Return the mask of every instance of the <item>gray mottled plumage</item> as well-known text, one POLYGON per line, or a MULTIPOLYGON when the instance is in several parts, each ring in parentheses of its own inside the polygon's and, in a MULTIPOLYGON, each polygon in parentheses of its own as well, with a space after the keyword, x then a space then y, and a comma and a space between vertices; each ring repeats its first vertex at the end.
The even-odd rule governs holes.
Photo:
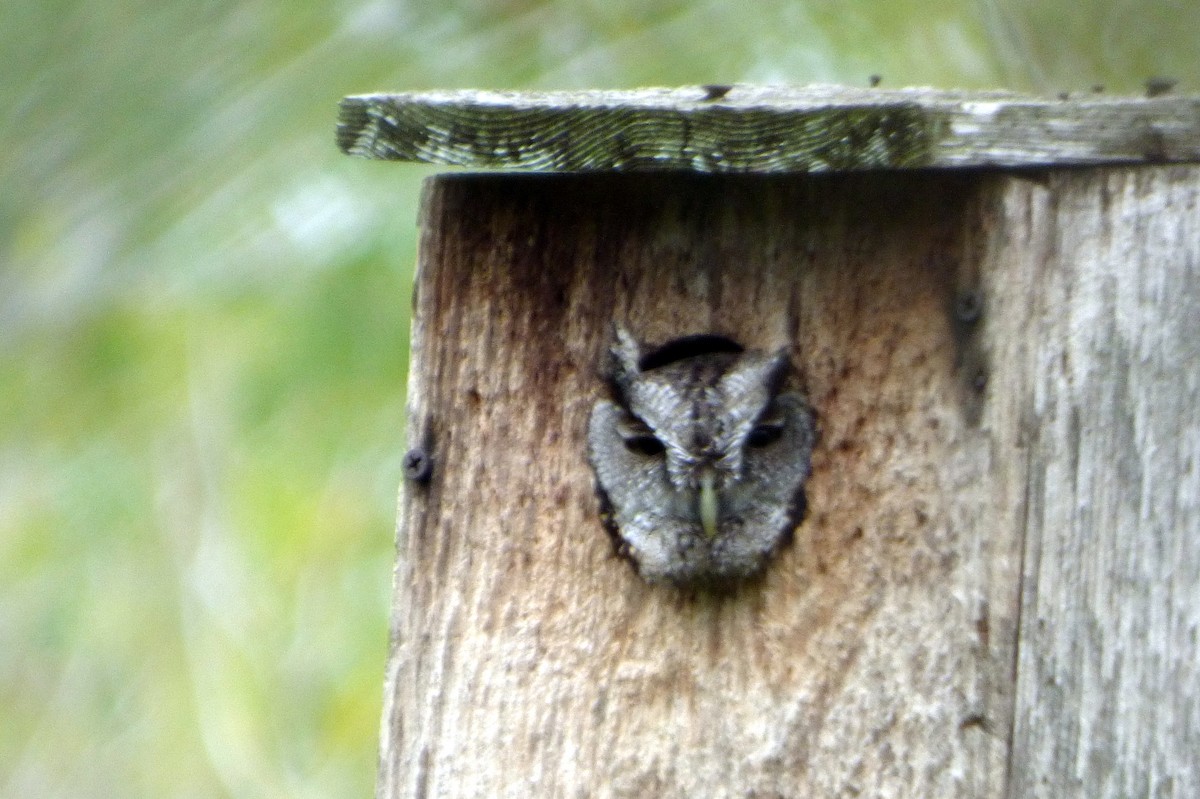
POLYGON ((809 473, 815 430, 811 409, 801 393, 780 390, 791 367, 786 351, 745 351, 736 343, 718 336, 687 336, 646 352, 628 332, 618 328, 611 366, 612 400, 600 399, 592 410, 588 430, 588 457, 595 471, 607 525, 644 579, 679 584, 721 583, 757 575, 778 546, 789 537, 804 511, 803 485, 809 473))

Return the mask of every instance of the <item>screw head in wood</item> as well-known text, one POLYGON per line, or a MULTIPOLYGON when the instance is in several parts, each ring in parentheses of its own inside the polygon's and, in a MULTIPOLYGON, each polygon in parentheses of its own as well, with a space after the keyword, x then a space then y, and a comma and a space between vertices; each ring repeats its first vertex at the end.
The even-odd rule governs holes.
POLYGON ((403 468, 406 478, 417 483, 427 483, 431 479, 433 471, 433 464, 431 456, 422 448, 417 447, 408 451, 403 458, 403 468))

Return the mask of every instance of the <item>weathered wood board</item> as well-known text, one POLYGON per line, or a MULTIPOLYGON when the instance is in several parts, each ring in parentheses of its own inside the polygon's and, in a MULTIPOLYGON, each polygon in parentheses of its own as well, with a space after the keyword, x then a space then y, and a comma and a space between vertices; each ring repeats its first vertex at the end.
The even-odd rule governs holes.
POLYGON ((710 173, 765 173, 932 167, 1056 165, 1126 162, 1153 163, 1200 160, 1200 96, 1124 97, 1090 93, 1048 99, 1005 92, 962 92, 925 89, 860 89, 838 86, 772 87, 737 85, 622 91, 534 92, 457 91, 359 95, 342 99, 337 143, 346 153, 374 158, 466 166, 471 168, 566 172, 589 171, 683 170, 710 173))
POLYGON ((997 388, 1016 401, 1024 420, 1003 432, 1016 434, 1014 457, 1023 462, 1020 530, 1023 555, 1010 797, 1200 797, 1200 472, 1200 167, 1096 170, 1013 179, 1001 199, 997 229, 1014 237, 991 256, 992 295, 1006 312, 1004 330, 994 335, 992 363, 1009 363, 1022 382, 997 388))
POLYGON ((427 184, 410 379, 410 440, 433 456, 431 481, 406 485, 402 498, 379 789, 381 797, 1098 797, 1199 795, 1200 649, 1200 274, 1200 167, 1117 168, 1008 172, 971 170, 775 176, 441 176, 427 184), (615 319, 649 340, 715 330, 757 347, 789 346, 819 415, 821 437, 809 486, 810 515, 760 583, 725 597, 647 586, 615 555, 599 521, 582 435, 615 319))

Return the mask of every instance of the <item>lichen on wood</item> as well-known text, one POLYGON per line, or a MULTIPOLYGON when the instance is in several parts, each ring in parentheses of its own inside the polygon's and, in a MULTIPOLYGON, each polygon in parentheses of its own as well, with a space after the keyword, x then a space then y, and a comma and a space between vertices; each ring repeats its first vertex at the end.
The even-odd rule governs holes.
POLYGON ((624 91, 532 92, 453 91, 349 96, 342 101, 337 143, 347 153, 364 157, 494 169, 559 172, 681 170, 705 173, 777 173, 955 166, 1200 161, 1200 96, 1119 97, 1090 94, 1064 99, 1041 98, 1005 92, 961 92, 926 89, 856 89, 844 87, 762 87, 741 85, 624 91))

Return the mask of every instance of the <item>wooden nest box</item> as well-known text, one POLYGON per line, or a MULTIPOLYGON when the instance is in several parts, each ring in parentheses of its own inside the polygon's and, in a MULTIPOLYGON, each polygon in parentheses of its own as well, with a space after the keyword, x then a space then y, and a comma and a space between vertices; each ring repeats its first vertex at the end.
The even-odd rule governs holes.
MULTIPOLYGON (((1004 93, 716 86, 624 92, 532 93, 459 92, 355 96, 342 101, 339 145, 351 155, 462 166, 478 171, 433 176, 424 191, 409 384, 409 478, 401 499, 379 797, 956 797, 1200 797, 1200 114, 1200 97, 1042 99, 1004 93), (616 330, 658 344, 698 333, 782 358, 816 419, 806 507, 757 574, 725 590, 647 579, 606 525, 588 452, 589 414, 607 396, 616 330)), ((641 454, 671 456, 673 444, 660 442, 641 454)))

